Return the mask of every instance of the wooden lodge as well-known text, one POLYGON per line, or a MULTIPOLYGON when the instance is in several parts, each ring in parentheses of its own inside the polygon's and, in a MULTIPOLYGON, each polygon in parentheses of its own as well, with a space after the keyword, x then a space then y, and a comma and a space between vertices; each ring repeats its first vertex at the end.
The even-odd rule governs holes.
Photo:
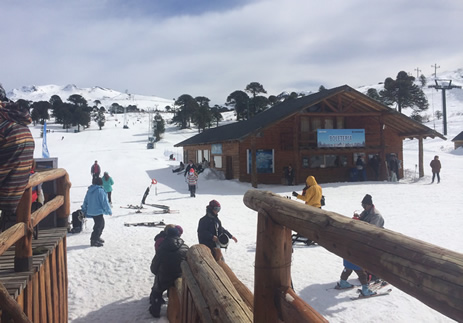
MULTIPOLYGON (((175 145, 184 149, 184 161, 192 160, 196 163, 201 163, 203 159, 207 160, 212 168, 223 172, 226 179, 237 179, 243 182, 270 184, 283 183, 284 168, 291 164, 295 172, 294 184, 304 183, 308 175, 314 175, 319 183, 357 180, 356 162, 359 155, 365 163, 366 180, 388 180, 387 164, 394 154, 399 160, 403 160, 403 139, 418 139, 419 147, 419 171, 420 177, 424 176, 423 155, 423 139, 437 137, 447 140, 443 135, 376 101, 348 86, 344 85, 336 88, 319 92, 297 99, 285 101, 247 120, 209 129, 175 145), (379 158, 378 177, 374 171, 371 161, 376 154, 379 158)), ((399 169, 399 178, 403 177, 403 169, 399 169)))

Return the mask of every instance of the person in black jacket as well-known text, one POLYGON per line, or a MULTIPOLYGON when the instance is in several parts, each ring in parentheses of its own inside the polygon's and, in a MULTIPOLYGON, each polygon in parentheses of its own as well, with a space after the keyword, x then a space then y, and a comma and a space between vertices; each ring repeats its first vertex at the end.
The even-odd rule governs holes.
POLYGON ((214 248, 220 248, 219 237, 224 233, 229 239, 233 239, 235 243, 239 241, 229 232, 229 231, 222 227, 221 221, 219 220, 218 215, 221 209, 220 203, 215 200, 211 200, 209 204, 206 208, 206 215, 202 217, 199 221, 198 228, 198 239, 200 244, 203 244, 210 248, 214 257, 214 248))
POLYGON ((180 237, 178 229, 174 227, 167 230, 167 236, 157 250, 150 267, 152 273, 156 275, 154 284, 151 291, 150 300, 151 305, 149 309, 150 313, 155 317, 160 317, 160 313, 161 307, 165 302, 162 296, 164 292, 170 287, 174 285, 175 280, 182 276, 181 267, 181 262, 186 259, 186 254, 189 248, 180 237))

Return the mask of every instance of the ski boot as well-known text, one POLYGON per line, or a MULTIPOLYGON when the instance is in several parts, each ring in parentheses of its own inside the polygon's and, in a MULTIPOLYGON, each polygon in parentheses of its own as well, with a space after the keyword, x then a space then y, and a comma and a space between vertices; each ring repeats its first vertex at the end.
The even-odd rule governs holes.
POLYGON ((340 282, 337 283, 336 289, 349 289, 354 287, 355 286, 351 284, 345 280, 342 280, 341 278, 340 282))
POLYGON ((376 292, 371 291, 368 286, 367 284, 363 285, 362 284, 361 294, 366 297, 371 296, 376 294, 376 292))

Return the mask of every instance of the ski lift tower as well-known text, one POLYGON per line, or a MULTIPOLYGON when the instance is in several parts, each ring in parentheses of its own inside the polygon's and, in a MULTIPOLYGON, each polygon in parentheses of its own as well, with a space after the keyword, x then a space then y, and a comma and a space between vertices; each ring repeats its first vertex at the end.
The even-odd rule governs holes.
POLYGON ((442 103, 443 111, 443 133, 445 137, 447 134, 447 124, 446 103, 446 90, 450 90, 456 88, 463 88, 460 86, 452 85, 452 80, 439 79, 435 79, 435 85, 430 85, 427 87, 431 88, 435 88, 437 92, 438 90, 442 90, 442 97, 443 105, 442 103))

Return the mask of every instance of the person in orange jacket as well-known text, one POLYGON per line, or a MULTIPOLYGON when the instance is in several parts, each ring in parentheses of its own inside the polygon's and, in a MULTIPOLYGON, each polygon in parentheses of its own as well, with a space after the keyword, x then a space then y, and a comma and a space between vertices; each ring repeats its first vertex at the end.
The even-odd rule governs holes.
POLYGON ((293 190, 292 195, 298 199, 305 201, 305 204, 315 207, 321 208, 322 190, 322 189, 318 184, 314 176, 308 176, 306 180, 306 185, 304 189, 303 190, 302 194, 299 194, 293 190))

